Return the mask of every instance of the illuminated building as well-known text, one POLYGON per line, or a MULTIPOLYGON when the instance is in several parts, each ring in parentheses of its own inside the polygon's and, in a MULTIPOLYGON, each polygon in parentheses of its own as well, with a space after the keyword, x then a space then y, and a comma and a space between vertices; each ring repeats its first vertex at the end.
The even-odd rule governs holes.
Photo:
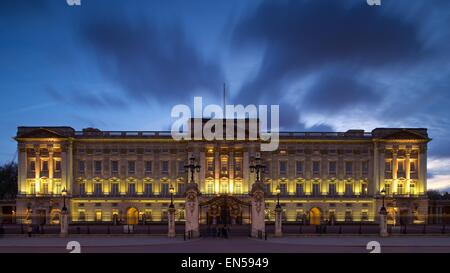
POLYGON ((389 213, 388 222, 397 222, 403 215, 407 221, 424 222, 428 208, 426 195, 427 185, 427 144, 430 140, 425 129, 376 128, 371 133, 360 130, 350 130, 346 132, 281 132, 279 150, 272 152, 260 152, 260 140, 210 141, 174 141, 169 132, 142 131, 136 132, 102 131, 92 128, 76 131, 69 127, 19 127, 16 138, 18 144, 19 182, 17 204, 17 216, 25 223, 58 223, 60 210, 63 202, 61 192, 66 188, 70 222, 108 222, 133 224, 152 221, 165 221, 170 200, 169 188, 173 185, 175 193, 174 200, 177 221, 184 221, 184 194, 186 182, 191 175, 185 172, 185 166, 193 155, 201 167, 199 172, 194 172, 194 180, 198 183, 201 194, 201 223, 216 223, 225 213, 232 223, 246 223, 250 221, 247 208, 249 191, 256 178, 250 169, 254 158, 260 156, 262 164, 266 167, 260 176, 266 187, 266 220, 273 221, 278 187, 284 222, 306 221, 310 224, 344 222, 376 221, 381 202, 379 194, 383 188, 386 192, 386 205, 389 213))

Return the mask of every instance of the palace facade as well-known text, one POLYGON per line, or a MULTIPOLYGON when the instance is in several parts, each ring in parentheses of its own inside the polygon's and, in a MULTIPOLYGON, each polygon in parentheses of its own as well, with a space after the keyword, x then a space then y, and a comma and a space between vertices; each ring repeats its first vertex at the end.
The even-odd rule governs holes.
POLYGON ((370 132, 359 130, 350 130, 346 132, 281 132, 278 151, 270 152, 260 152, 260 140, 212 141, 201 140, 177 141, 172 139, 170 132, 154 131, 102 131, 92 128, 76 131, 70 127, 18 127, 17 135, 19 172, 18 177, 17 217, 24 223, 58 224, 62 206, 66 203, 72 223, 96 222, 100 223, 109 222, 135 224, 146 222, 166 221, 172 192, 176 213, 176 221, 184 221, 185 187, 191 175, 185 168, 192 156, 200 167, 199 172, 194 172, 194 179, 200 189, 200 223, 215 223, 224 215, 231 218, 231 223, 245 223, 251 221, 249 214, 249 192, 257 177, 250 167, 254 164, 255 158, 261 158, 261 164, 266 167, 260 174, 265 186, 266 221, 274 221, 274 210, 278 197, 283 210, 283 221, 316 224, 320 222, 376 222, 381 203, 380 192, 385 192, 385 203, 389 214, 388 219, 391 223, 401 220, 419 223, 425 221, 428 209, 426 194, 427 186, 427 144, 430 140, 425 128, 377 128, 370 132), (67 190, 67 196, 61 196, 67 190))

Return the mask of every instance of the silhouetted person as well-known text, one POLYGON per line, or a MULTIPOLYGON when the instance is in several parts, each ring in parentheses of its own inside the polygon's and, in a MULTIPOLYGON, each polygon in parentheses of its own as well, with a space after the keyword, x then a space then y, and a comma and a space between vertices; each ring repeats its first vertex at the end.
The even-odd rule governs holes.
POLYGON ((32 232, 33 230, 31 225, 28 225, 27 227, 27 231, 28 237, 31 237, 32 236, 32 232))

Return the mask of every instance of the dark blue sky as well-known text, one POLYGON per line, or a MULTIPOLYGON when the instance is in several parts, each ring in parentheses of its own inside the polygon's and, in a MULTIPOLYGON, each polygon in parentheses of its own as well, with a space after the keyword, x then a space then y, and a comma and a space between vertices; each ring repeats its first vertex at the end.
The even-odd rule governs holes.
POLYGON ((76 128, 95 127, 105 130, 167 130, 171 124, 170 109, 177 103, 192 105, 194 95, 204 96, 205 103, 222 103, 222 84, 226 82, 229 89, 228 103, 280 104, 281 125, 285 130, 340 131, 356 128, 371 130, 376 127, 427 127, 433 140, 430 144, 429 187, 442 189, 450 187, 450 126, 448 118, 450 110, 450 1, 442 0, 383 0, 380 7, 369 7, 364 0, 262 1, 216 0, 153 1, 141 0, 83 0, 80 7, 69 7, 64 0, 3 0, 0 4, 0 115, 0 161, 5 162, 15 158, 16 147, 12 137, 20 125, 67 125, 76 128))

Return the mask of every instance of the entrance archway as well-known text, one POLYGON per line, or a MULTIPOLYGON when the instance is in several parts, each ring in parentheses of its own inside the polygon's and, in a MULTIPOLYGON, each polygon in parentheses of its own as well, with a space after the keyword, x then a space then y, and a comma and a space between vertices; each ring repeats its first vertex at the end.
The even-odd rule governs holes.
POLYGON ((312 207, 309 213, 310 223, 310 225, 320 225, 321 219, 321 212, 319 208, 315 207, 313 209, 312 207))
POLYGON ((132 207, 127 210, 127 224, 130 225, 137 225, 138 223, 138 210, 136 208, 132 207))

